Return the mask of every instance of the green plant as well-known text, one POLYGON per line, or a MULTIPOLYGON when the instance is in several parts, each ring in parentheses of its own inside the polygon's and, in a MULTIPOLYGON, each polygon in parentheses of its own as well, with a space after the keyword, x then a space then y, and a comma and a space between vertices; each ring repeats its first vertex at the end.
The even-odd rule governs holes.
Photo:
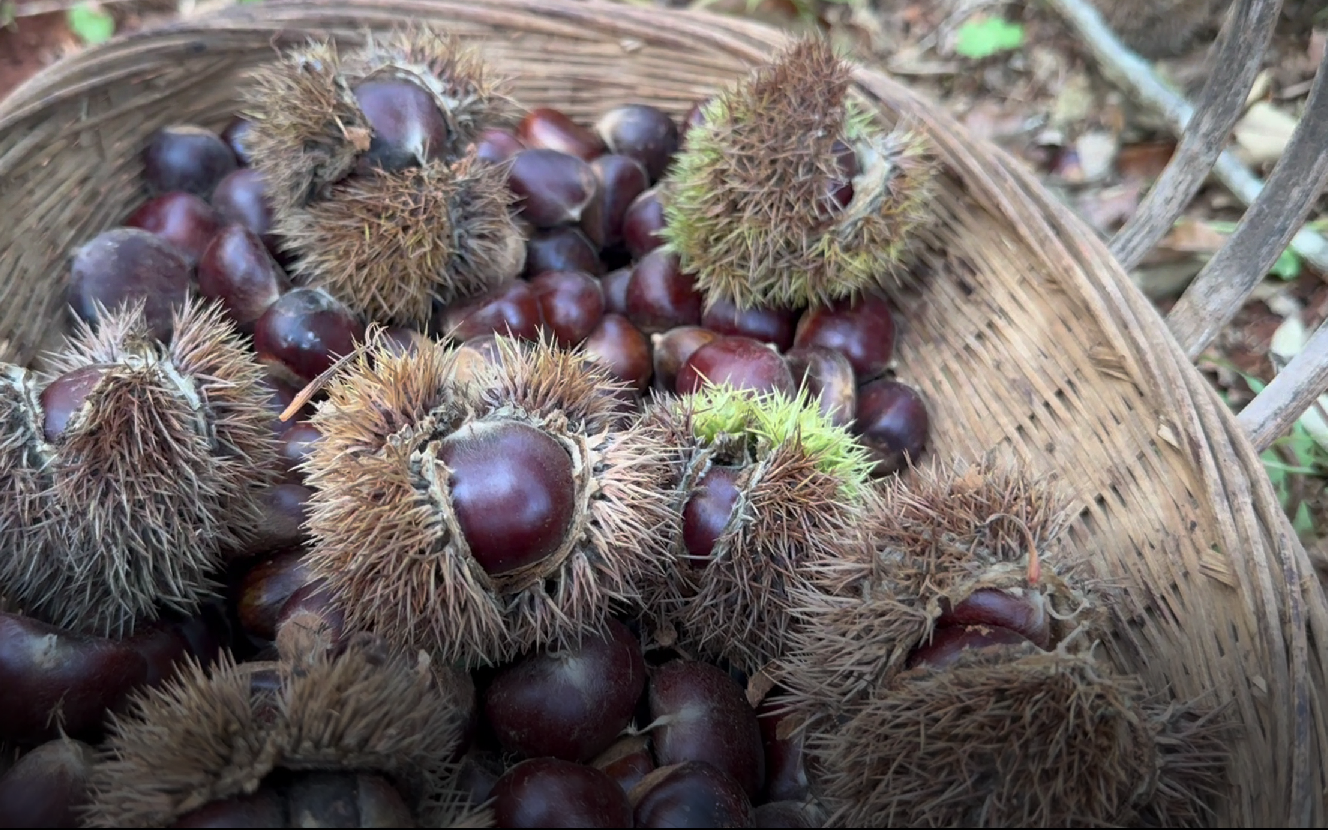
MULTIPOLYGON (((1261 455, 1262 462, 1282 506, 1287 513, 1296 532, 1301 536, 1314 535, 1318 530, 1308 504, 1302 497, 1304 478, 1328 479, 1328 449, 1321 445, 1309 427, 1304 416, 1293 424, 1289 432, 1275 440, 1261 455)), ((1257 378, 1241 371, 1227 361, 1210 358, 1205 361, 1214 366, 1225 368, 1239 374, 1254 393, 1259 394, 1266 385, 1257 378)), ((1229 394, 1223 391, 1223 399, 1230 405, 1229 394)))
POLYGON ((109 14, 93 3, 78 3, 66 11, 66 20, 71 31, 87 45, 94 45, 110 39, 115 34, 115 21, 109 14))
POLYGON ((959 55, 974 59, 982 59, 1001 52, 1017 49, 1024 44, 1024 28, 1022 24, 1011 22, 999 17, 978 16, 967 20, 959 27, 954 48, 959 55))

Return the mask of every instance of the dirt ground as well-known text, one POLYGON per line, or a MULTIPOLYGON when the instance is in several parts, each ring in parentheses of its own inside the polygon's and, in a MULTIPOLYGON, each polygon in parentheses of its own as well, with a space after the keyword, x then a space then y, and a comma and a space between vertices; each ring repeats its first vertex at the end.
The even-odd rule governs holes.
MULTIPOLYGON (((942 102, 975 132, 1004 146, 1036 171, 1047 186, 1106 237, 1122 226, 1169 158, 1176 143, 1156 114, 1137 105, 1104 75, 1072 31, 1043 4, 984 0, 762 0, 692 0, 722 13, 744 14, 791 28, 819 27, 865 62, 874 62, 942 102), (965 28, 994 19, 1023 28, 1020 45, 980 59, 964 53, 965 28)), ((1311 331, 1328 315, 1328 277, 1288 254, 1199 363, 1236 408, 1253 395, 1248 379, 1266 383, 1276 372, 1269 352, 1294 348, 1298 330, 1311 331)), ((1264 60, 1248 110, 1237 129, 1231 146, 1257 174, 1269 173, 1296 122, 1328 39, 1328 12, 1284 21, 1264 60)), ((1187 208, 1174 229, 1133 274, 1137 282, 1163 312, 1223 240, 1243 208, 1223 187, 1210 181, 1187 208)), ((0 77, 0 98, 43 67, 81 46, 62 12, 31 15, 32 2, 0 2, 0 77)), ((1287 436, 1266 458, 1286 506, 1311 545, 1322 549, 1328 520, 1328 451, 1301 430, 1287 436)), ((1160 75, 1184 91, 1196 91, 1206 72, 1206 42, 1154 63, 1160 75)), ((162 20, 163 0, 121 0, 111 5, 120 31, 162 20)), ((1328 233, 1328 199, 1311 215, 1311 227, 1328 233)), ((658 5, 687 5, 686 0, 655 0, 658 5)))

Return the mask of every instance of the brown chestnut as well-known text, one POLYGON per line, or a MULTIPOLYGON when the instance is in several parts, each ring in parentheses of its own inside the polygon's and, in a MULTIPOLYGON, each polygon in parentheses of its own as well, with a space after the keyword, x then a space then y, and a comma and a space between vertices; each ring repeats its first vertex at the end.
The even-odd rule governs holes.
POLYGON ((730 775, 708 763, 700 761, 690 761, 661 767, 645 777, 630 793, 635 824, 639 828, 734 828, 753 827, 755 819, 751 798, 730 775))
POLYGON ((784 356, 796 383, 806 388, 809 398, 816 401, 820 412, 835 426, 845 427, 852 423, 856 416, 857 402, 857 382, 851 364, 843 354, 823 347, 792 348, 784 356))
POLYGON ((722 336, 695 349, 679 370, 674 391, 681 395, 691 394, 710 384, 719 385, 727 384, 736 389, 750 390, 757 393, 780 392, 790 397, 796 393, 796 386, 791 372, 784 358, 770 346, 748 338, 722 336))
POLYGON ((197 270, 198 290, 203 297, 218 300, 241 331, 251 331, 254 324, 289 286, 287 276, 270 254, 260 238, 252 229, 240 224, 229 224, 216 234, 200 259, 197 270))
POLYGON ((649 387, 653 369, 650 345, 644 334, 626 318, 618 314, 605 314, 583 343, 584 353, 593 360, 608 367, 616 378, 632 385, 640 392, 649 387))
POLYGON ((566 226, 557 228, 535 230, 527 240, 525 275, 529 277, 548 271, 578 271, 598 276, 604 273, 604 266, 599 256, 598 250, 580 229, 566 226))
POLYGON ((96 757, 92 747, 80 741, 61 737, 51 740, 22 755, 12 768, 0 775, 0 828, 53 828, 81 826, 81 807, 88 802, 88 775, 96 757))
POLYGON ((926 405, 917 391, 904 383, 887 379, 877 379, 859 387, 856 417, 851 429, 861 443, 869 449, 876 462, 873 474, 879 477, 891 474, 910 464, 917 464, 927 442, 929 431, 929 415, 926 405))
POLYGON ((672 118, 658 108, 642 104, 625 104, 613 108, 604 113, 594 126, 610 153, 631 157, 642 164, 652 183, 661 178, 679 147, 679 130, 672 118))
POLYGON ((633 826, 632 809, 626 794, 608 774, 592 767, 554 758, 539 758, 522 761, 506 771, 493 786, 492 795, 496 826, 508 828, 567 827, 572 828, 627 828, 633 826))
POLYGON ((185 191, 205 199, 209 198, 218 182, 238 166, 237 158, 225 141, 215 133, 194 125, 183 124, 163 127, 153 132, 143 153, 144 177, 150 190, 155 194, 177 191, 185 191))
POLYGON ((572 155, 586 161, 591 161, 605 151, 604 143, 596 133, 574 122, 561 111, 547 107, 538 107, 530 110, 517 127, 517 135, 528 147, 549 149, 572 155))
POLYGON ((94 326, 98 324, 98 303, 109 311, 139 300, 144 302, 145 319, 153 337, 168 342, 173 328, 173 315, 188 299, 192 266, 175 245, 148 231, 137 228, 116 228, 101 233, 74 251, 71 259, 68 301, 75 315, 94 326))
POLYGON ((162 194, 150 199, 133 212, 123 223, 125 227, 139 228, 153 233, 174 245, 191 264, 198 262, 204 251, 224 224, 224 218, 215 208, 199 197, 187 192, 176 191, 162 194))

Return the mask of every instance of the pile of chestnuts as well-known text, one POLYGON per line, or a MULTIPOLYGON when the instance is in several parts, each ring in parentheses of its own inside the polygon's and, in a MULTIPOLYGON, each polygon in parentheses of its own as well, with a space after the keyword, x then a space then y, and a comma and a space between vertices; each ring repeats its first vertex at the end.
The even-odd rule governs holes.
POLYGON ((443 31, 418 26, 375 36, 353 50, 315 41, 257 69, 239 91, 240 111, 221 133, 186 123, 156 129, 141 150, 146 200, 71 254, 66 288, 73 332, 43 370, 5 366, 0 388, 0 826, 209 827, 800 827, 940 823, 1188 821, 1205 789, 1202 736, 1133 701, 1134 689, 1091 667, 1092 591, 1042 558, 1061 525, 1044 490, 993 468, 930 472, 911 485, 930 438, 927 404, 895 371, 893 292, 914 285, 937 164, 920 133, 878 129, 849 96, 850 68, 821 40, 801 40, 680 118, 642 102, 609 106, 588 124, 547 106, 523 108, 476 50, 443 31), (1071 729, 1029 736, 1009 713, 976 716, 969 732, 944 718, 950 695, 999 694, 1024 682, 1056 718, 1088 686, 1119 707, 1128 749, 1155 766, 1140 772, 1071 729), (1012 740, 1032 759, 1061 754, 1112 782, 1057 807, 1013 798, 1011 770, 934 772, 880 758, 880 746, 907 753, 923 733, 996 765, 1012 740))

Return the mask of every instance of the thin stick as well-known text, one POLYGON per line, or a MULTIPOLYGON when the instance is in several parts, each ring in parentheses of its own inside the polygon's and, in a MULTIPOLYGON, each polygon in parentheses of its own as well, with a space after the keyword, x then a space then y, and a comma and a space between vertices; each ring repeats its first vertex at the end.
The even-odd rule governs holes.
POLYGON ((1328 321, 1324 321, 1287 365, 1238 415, 1238 420, 1248 433, 1256 449, 1262 451, 1287 430, 1316 400, 1328 387, 1328 321))
MULTIPOLYGON (((1066 19, 1093 54, 1102 72, 1110 77, 1141 103, 1162 115, 1174 135, 1182 136, 1195 116, 1195 109, 1185 98, 1163 83, 1149 64, 1122 44, 1104 23, 1100 15, 1083 0, 1047 0, 1048 4, 1066 19)), ((1223 150, 1211 171, 1245 206, 1252 204, 1264 190, 1264 184, 1230 150, 1223 150)), ((1328 272, 1328 240, 1312 229, 1302 228, 1290 241, 1291 249, 1320 271, 1328 272)), ((1131 247, 1123 253, 1130 255, 1139 242, 1125 239, 1131 247)), ((1143 231, 1136 231, 1139 240, 1143 238, 1143 231)))

